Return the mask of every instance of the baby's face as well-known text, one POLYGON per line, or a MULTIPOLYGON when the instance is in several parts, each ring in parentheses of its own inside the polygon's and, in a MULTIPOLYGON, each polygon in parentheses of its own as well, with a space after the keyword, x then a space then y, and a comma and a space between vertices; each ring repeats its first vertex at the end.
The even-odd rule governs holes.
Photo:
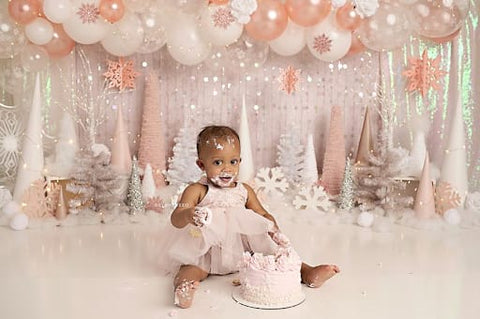
POLYGON ((211 183, 219 187, 234 187, 236 179, 238 174, 240 162, 240 146, 238 140, 229 138, 231 139, 218 139, 210 141, 208 144, 202 147, 197 163, 200 168, 206 172, 207 177, 211 183))

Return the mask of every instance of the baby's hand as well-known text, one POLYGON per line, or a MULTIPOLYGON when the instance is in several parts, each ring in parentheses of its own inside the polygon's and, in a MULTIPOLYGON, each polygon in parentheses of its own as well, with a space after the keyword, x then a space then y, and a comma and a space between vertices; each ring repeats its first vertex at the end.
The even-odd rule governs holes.
POLYGON ((205 207, 195 207, 193 215, 193 220, 195 225, 199 227, 203 227, 204 225, 208 225, 211 223, 212 217, 212 212, 209 208, 205 207))
POLYGON ((273 241, 277 244, 282 247, 289 247, 290 245, 290 241, 287 236, 279 232, 275 232, 272 237, 273 241))

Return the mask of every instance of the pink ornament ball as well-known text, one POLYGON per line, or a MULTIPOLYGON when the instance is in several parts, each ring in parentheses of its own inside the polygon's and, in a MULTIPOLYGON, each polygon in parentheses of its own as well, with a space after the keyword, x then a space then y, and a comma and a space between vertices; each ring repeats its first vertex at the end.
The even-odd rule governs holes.
POLYGON ((124 4, 122 0, 101 0, 100 2, 99 9, 100 15, 104 18, 110 23, 114 23, 118 21, 123 17, 125 12, 125 8, 124 4))
POLYGON ((356 29, 361 23, 362 19, 359 15, 355 10, 354 4, 350 2, 337 9, 335 16, 336 18, 336 23, 339 28, 352 31, 356 29))
POLYGON ((72 51, 75 46, 75 41, 70 38, 64 30, 62 24, 53 24, 53 35, 52 40, 43 46, 51 58, 60 58, 68 55, 72 51))

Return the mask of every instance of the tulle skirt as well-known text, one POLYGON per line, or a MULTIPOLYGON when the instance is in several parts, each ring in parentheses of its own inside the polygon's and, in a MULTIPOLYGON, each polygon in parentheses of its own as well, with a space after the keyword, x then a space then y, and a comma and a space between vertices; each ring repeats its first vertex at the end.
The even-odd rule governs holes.
POLYGON ((267 233, 273 229, 272 222, 251 210, 243 208, 212 208, 213 215, 211 224, 200 227, 189 224, 180 230, 169 224, 162 233, 159 248, 160 253, 159 262, 161 269, 166 273, 176 273, 181 265, 193 265, 197 266, 210 274, 228 274, 238 270, 238 265, 244 251, 252 251, 267 254, 274 253, 276 245, 267 233))

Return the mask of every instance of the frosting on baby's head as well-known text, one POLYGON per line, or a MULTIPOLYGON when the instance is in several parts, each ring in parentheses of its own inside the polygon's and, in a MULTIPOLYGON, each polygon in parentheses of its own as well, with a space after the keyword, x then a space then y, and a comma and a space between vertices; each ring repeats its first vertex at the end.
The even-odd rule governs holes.
POLYGON ((235 130, 229 127, 225 126, 214 126, 208 126, 202 129, 197 138, 197 152, 199 156, 202 150, 208 149, 212 149, 221 150, 225 147, 225 144, 228 144, 235 148, 236 147, 240 147, 239 137, 235 130))

